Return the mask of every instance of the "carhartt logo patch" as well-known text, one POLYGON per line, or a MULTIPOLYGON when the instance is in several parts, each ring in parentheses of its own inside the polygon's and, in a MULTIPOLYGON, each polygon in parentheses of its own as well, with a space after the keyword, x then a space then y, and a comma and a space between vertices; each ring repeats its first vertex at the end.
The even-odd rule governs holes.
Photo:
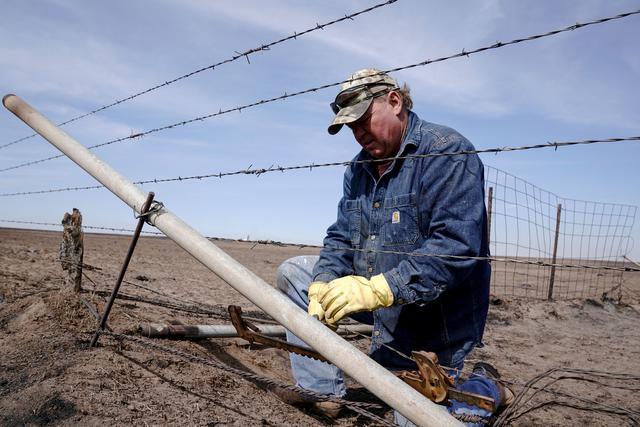
POLYGON ((400 223, 400 211, 394 211, 392 214, 392 222, 393 224, 400 223))

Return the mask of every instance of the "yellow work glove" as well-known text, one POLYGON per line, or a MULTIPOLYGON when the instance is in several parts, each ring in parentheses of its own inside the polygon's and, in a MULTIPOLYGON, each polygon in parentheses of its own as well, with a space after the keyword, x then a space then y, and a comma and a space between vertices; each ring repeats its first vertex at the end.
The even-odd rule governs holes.
POLYGON ((328 285, 318 288, 317 293, 317 298, 323 309, 325 321, 329 324, 335 324, 340 320, 350 314, 365 311, 371 311, 383 307, 388 307, 392 305, 394 300, 393 294, 383 274, 379 274, 369 279, 359 276, 347 276, 331 281, 328 285))
POLYGON ((325 282, 318 281, 310 284, 308 291, 308 297, 309 301, 308 308, 308 314, 315 317, 320 321, 324 321, 324 311, 321 305, 318 300, 318 293, 324 290, 329 285, 325 282))

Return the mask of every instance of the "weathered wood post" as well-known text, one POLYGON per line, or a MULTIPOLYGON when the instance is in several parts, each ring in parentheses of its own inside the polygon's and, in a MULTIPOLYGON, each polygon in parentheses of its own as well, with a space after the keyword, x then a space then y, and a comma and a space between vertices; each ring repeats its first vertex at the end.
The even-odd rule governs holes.
POLYGON ((63 270, 67 271, 68 275, 65 279, 65 290, 70 291, 72 288, 74 292, 80 292, 82 278, 83 248, 82 215, 78 209, 73 208, 72 214, 65 213, 62 220, 63 230, 63 238, 60 244, 59 256, 61 264, 63 270))
POLYGON ((556 222, 554 243, 552 257, 552 264, 550 275, 549 287, 548 292, 548 300, 552 300, 553 296, 553 290, 555 277, 557 254, 557 250, 559 234, 561 215, 562 205, 558 203, 557 208, 557 213, 556 222))

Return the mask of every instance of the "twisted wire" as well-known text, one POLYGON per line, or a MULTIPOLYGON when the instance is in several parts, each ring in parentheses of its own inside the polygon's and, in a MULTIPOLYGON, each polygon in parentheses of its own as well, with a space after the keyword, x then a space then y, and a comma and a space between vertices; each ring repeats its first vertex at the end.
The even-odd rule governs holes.
MULTIPOLYGON (((230 367, 220 362, 204 358, 169 347, 163 346, 137 337, 101 330, 101 334, 110 336, 117 339, 133 341, 145 347, 166 352, 191 362, 199 363, 214 367, 264 385, 280 387, 300 394, 308 398, 320 401, 332 401, 343 404, 350 409, 385 425, 394 425, 369 412, 364 408, 378 408, 378 405, 345 400, 300 389, 294 386, 282 384, 268 378, 262 377, 255 374, 230 367), (372 414, 375 418, 370 417, 372 414)), ((532 389, 564 397, 572 398, 587 403, 591 406, 578 405, 569 402, 553 401, 547 401, 529 408, 519 413, 515 413, 518 405, 515 403, 506 409, 511 409, 511 411, 505 411, 498 419, 496 425, 500 425, 514 420, 529 412, 547 405, 560 405, 582 410, 588 410, 623 415, 634 421, 638 421, 635 417, 639 412, 615 406, 600 403, 578 396, 545 388, 549 386, 537 387, 532 384, 552 373, 566 370, 561 368, 555 368, 537 376, 523 385, 515 382, 500 379, 499 382, 516 385, 524 388, 522 392, 516 397, 522 399, 528 389, 532 389)), ((639 376, 624 374, 612 374, 604 372, 574 369, 568 369, 565 371, 601 376, 628 379, 637 379, 639 376)), ((460 421, 467 422, 489 423, 489 418, 474 416, 468 419, 465 415, 453 415, 460 421)), ((471 377, 480 374, 470 373, 471 377)))
MULTIPOLYGON (((395 424, 371 412, 370 409, 379 409, 381 405, 369 403, 348 400, 329 395, 322 394, 290 385, 281 383, 269 378, 235 368, 209 358, 205 358, 181 351, 174 348, 165 346, 137 337, 129 335, 115 333, 107 330, 102 330, 100 334, 107 335, 119 340, 127 340, 132 341, 144 347, 168 353, 190 362, 202 364, 213 367, 238 376, 253 382, 259 383, 269 387, 277 387, 297 393, 306 398, 315 401, 329 401, 339 403, 345 407, 382 425, 394 427, 395 424)), ((470 423, 488 424, 490 420, 489 418, 477 415, 465 414, 450 414, 461 422, 470 423)))
MULTIPOLYGON (((134 184, 141 185, 155 183, 178 182, 241 175, 252 175, 259 176, 266 173, 275 172, 284 172, 296 170, 312 170, 316 168, 343 166, 348 166, 357 164, 378 163, 396 160, 418 159, 489 153, 507 152, 551 148, 557 149, 563 147, 582 145, 589 145, 601 143, 615 143, 629 141, 640 141, 640 136, 632 136, 602 139, 594 139, 574 141, 556 141, 533 145, 513 147, 497 147, 484 149, 464 150, 459 151, 421 154, 415 154, 377 159, 368 159, 323 163, 317 163, 289 166, 272 166, 268 168, 250 168, 228 172, 222 172, 199 175, 183 176, 168 178, 158 178, 135 181, 134 184)), ((8 193, 0 193, 0 197, 18 196, 61 192, 86 190, 104 188, 103 184, 102 185, 82 186, 8 193)))
MULTIPOLYGON (((580 410, 599 412, 625 416, 633 423, 637 423, 640 412, 596 401, 580 396, 548 388, 553 384, 565 379, 588 381, 607 387, 619 388, 624 390, 637 391, 637 388, 621 386, 613 384, 607 384, 591 378, 584 378, 575 375, 587 375, 614 380, 640 380, 640 375, 625 373, 615 373, 604 371, 569 368, 553 368, 538 375, 524 384, 503 379, 497 380, 501 383, 515 385, 522 388, 515 401, 497 420, 496 425, 501 425, 515 420, 533 411, 549 405, 556 405, 568 407, 580 410), (585 405, 555 399, 546 401, 524 408, 527 403, 531 401, 540 391, 556 396, 573 399, 585 404, 585 405), (543 386, 534 385, 544 378, 552 380, 543 386), (536 391, 527 398, 527 393, 530 389, 536 391), (557 377, 552 377, 553 374, 562 374, 557 377)), ((453 415, 461 421, 487 424, 492 420, 485 417, 469 418, 453 415)), ((180 357, 193 362, 203 362, 193 359, 190 355, 167 347, 168 351, 180 357)), ((274 385, 298 392, 297 388, 272 382, 263 382, 263 384, 274 385)), ((132 339, 143 345, 150 344, 152 349, 154 345, 138 338, 125 335, 123 339, 132 339)), ((361 408, 356 405, 357 409, 351 408, 348 403, 344 405, 363 415, 367 416, 368 411, 361 412, 361 408)), ((414 359, 388 346, 406 359, 414 359)), ((359 336, 367 337, 363 334, 352 332, 359 336)), ((106 333, 104 334, 115 336, 119 334, 106 333)), ((470 376, 480 375, 472 372, 470 376)), ((450 370, 451 368, 443 367, 450 370)))
MULTIPOLYGON (((137 283, 125 280, 121 282, 138 288, 165 298, 161 299, 126 294, 119 292, 115 298, 122 300, 137 302, 163 307, 171 310, 199 315, 203 315, 229 321, 230 319, 228 312, 226 308, 220 305, 213 305, 204 303, 189 299, 184 300, 173 295, 169 295, 137 283)), ((57 259, 53 262, 59 262, 76 267, 82 267, 83 276, 93 284, 94 288, 91 292, 96 295, 104 297, 109 297, 112 291, 96 290, 97 284, 85 271, 88 270, 103 277, 111 279, 117 277, 117 275, 104 272, 102 268, 84 263, 81 264, 66 260, 61 259, 57 259)), ((273 324, 278 324, 275 320, 271 319, 268 315, 262 312, 243 312, 243 318, 252 321, 273 324)))
MULTIPOLYGON (((516 382, 501 379, 499 382, 515 385, 524 388, 516 397, 516 401, 500 417, 496 425, 502 425, 506 422, 511 422, 534 410, 551 405, 559 405, 581 410, 588 410, 625 416, 633 422, 637 422, 640 412, 616 406, 594 401, 583 397, 547 388, 556 382, 566 379, 589 381, 605 386, 619 388, 626 390, 635 391, 635 388, 612 385, 588 378, 581 378, 573 375, 580 374, 616 380, 640 380, 640 375, 625 373, 614 373, 603 371, 567 368, 554 368, 536 376, 524 385, 516 382), (555 400, 546 401, 518 411, 522 406, 533 399, 538 392, 549 393, 553 395, 577 400, 588 405, 580 405, 575 403, 555 400), (535 383, 545 378, 549 378, 553 381, 541 387, 535 386, 535 383), (535 393, 523 403, 528 390, 535 390, 535 393), (550 375, 558 373, 575 374, 567 376, 562 375, 556 379, 550 375)), ((226 366, 220 367, 213 361, 166 347, 161 349, 189 361, 207 364, 267 385, 276 385, 293 391, 300 392, 296 387, 281 385, 271 380, 262 381, 261 377, 257 378, 243 375, 244 371, 229 371, 226 366)), ((157 349, 162 347, 139 338, 126 335, 104 332, 105 335, 110 335, 117 338, 133 340, 144 346, 157 349)), ((355 408, 351 407, 353 402, 345 401, 345 405, 356 412, 366 416, 368 412, 356 403, 355 408)), ((471 419, 455 416, 463 422, 470 422, 489 423, 489 419, 482 417, 471 419)), ((404 357, 410 359, 412 357, 396 352, 404 357)), ((312 392, 308 397, 318 398, 312 392)), ((471 376, 478 375, 472 372, 471 376)), ((356 335, 365 335, 356 333, 356 335)))
POLYGON ((588 410, 626 416, 632 423, 637 424, 640 412, 592 400, 587 398, 556 390, 548 389, 553 384, 564 379, 580 380, 597 383, 608 387, 630 389, 598 382, 592 379, 561 375, 557 379, 551 375, 566 373, 588 375, 618 380, 639 380, 640 376, 631 374, 623 374, 584 369, 560 368, 553 368, 535 376, 530 380, 523 384, 501 379, 500 382, 517 386, 522 388, 521 392, 517 394, 514 401, 497 419, 495 423, 496 427, 505 425, 532 411, 548 405, 559 405, 581 410, 588 410), (546 401, 523 410, 525 405, 529 403, 540 392, 551 394, 555 396, 573 399, 587 405, 581 405, 559 400, 546 401), (535 384, 547 378, 552 380, 545 385, 539 386, 535 384), (533 394, 527 395, 530 390, 534 390, 533 394))
POLYGON ((350 409, 384 425, 393 426, 393 424, 371 413, 366 409, 379 409, 381 405, 362 402, 358 402, 339 398, 329 395, 322 394, 299 388, 295 386, 280 383, 272 379, 232 367, 213 359, 202 357, 182 351, 177 349, 152 342, 138 337, 102 330, 99 334, 109 336, 118 340, 125 340, 134 342, 144 347, 171 354, 184 360, 213 367, 235 375, 255 383, 259 383, 268 387, 279 387, 298 394, 313 401, 329 401, 339 403, 350 409))
MULTIPOLYGON (((57 126, 62 126, 79 120, 110 108, 156 90, 205 71, 233 62, 244 57, 250 64, 249 55, 259 52, 270 50, 271 47, 288 41, 293 40, 312 32, 325 29, 324 28, 346 20, 351 20, 355 17, 396 2, 398 0, 390 0, 365 9, 322 24, 316 23, 315 26, 300 32, 295 32, 291 35, 278 40, 262 44, 254 48, 242 52, 238 52, 229 58, 207 66, 198 69, 164 82, 124 98, 118 100, 58 124, 57 126)), ((0 150, 36 136, 38 135, 35 133, 0 146, 0 150)))
MULTIPOLYGON (((468 51, 464 49, 460 52, 455 54, 438 58, 433 60, 429 59, 416 63, 389 69, 380 73, 390 73, 427 65, 461 57, 469 57, 470 55, 511 45, 528 41, 534 40, 585 27, 627 17, 632 15, 639 14, 640 10, 624 13, 614 16, 599 19, 587 22, 582 24, 578 23, 564 28, 513 40, 506 42, 497 42, 493 44, 468 51)), ((240 106, 224 110, 220 109, 219 112, 198 117, 155 128, 88 147, 90 149, 101 147, 120 142, 140 138, 149 134, 170 129, 237 111, 242 113, 242 110, 293 97, 333 87, 352 81, 352 78, 340 81, 323 85, 288 94, 286 92, 280 96, 264 99, 240 106)), ((63 155, 57 155, 42 159, 28 162, 8 167, 0 170, 2 172, 33 165, 58 158, 63 157, 63 155)))

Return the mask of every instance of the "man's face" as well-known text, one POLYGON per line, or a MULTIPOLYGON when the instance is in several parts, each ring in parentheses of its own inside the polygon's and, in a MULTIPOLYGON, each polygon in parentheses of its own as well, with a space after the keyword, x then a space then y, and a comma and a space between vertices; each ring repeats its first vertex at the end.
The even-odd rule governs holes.
POLYGON ((402 142, 402 124, 398 116, 399 109, 395 107, 393 102, 390 102, 390 97, 398 94, 392 92, 374 100, 366 113, 357 121, 346 125, 351 129, 356 140, 362 147, 366 151, 374 158, 379 159, 392 157, 396 155, 402 142))

